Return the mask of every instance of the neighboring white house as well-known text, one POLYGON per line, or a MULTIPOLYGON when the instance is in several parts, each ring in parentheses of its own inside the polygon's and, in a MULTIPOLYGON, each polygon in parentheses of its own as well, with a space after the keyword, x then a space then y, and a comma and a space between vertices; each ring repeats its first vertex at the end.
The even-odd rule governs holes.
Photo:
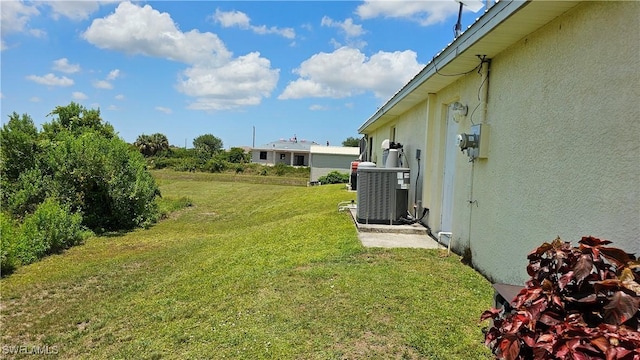
POLYGON ((274 165, 278 163, 282 163, 293 166, 309 166, 309 159, 310 147, 317 143, 310 141, 293 139, 282 139, 252 149, 251 154, 251 162, 267 165, 274 165))
POLYGON ((312 145, 310 148, 310 160, 309 164, 310 168, 310 182, 317 182, 319 177, 326 175, 332 171, 338 171, 344 173, 349 174, 351 170, 351 162, 357 160, 360 154, 359 147, 346 147, 328 146, 312 145))
POLYGON ((640 256, 640 1, 499 1, 442 51, 358 129, 368 138, 367 160, 382 163, 381 142, 386 139, 402 143, 412 178, 409 207, 415 204, 430 209, 427 222, 434 232, 452 232, 452 249, 471 256, 473 266, 492 281, 520 285, 529 277, 526 272, 527 254, 541 244, 559 237, 576 245, 581 236, 593 236, 613 241, 613 245, 640 256), (458 134, 468 134, 480 131, 480 149, 477 157, 470 157, 476 150, 462 152, 457 141, 458 134))

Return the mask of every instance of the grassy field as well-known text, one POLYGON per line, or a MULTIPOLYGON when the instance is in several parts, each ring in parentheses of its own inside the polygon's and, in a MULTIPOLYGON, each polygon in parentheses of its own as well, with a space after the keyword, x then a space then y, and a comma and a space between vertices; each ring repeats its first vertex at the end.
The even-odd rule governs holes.
POLYGON ((306 187, 226 181, 209 174, 183 174, 167 171, 155 172, 166 203, 190 201, 194 205, 177 211, 150 229, 89 239, 85 244, 20 269, 1 281, 1 321, 2 357, 17 357, 8 353, 22 346, 24 351, 45 350, 65 359, 416 359, 488 359, 492 356, 482 344, 480 313, 491 305, 492 285, 454 256, 445 257, 437 250, 407 249, 366 249, 361 246, 349 215, 337 211, 338 202, 356 198, 341 185, 306 187))

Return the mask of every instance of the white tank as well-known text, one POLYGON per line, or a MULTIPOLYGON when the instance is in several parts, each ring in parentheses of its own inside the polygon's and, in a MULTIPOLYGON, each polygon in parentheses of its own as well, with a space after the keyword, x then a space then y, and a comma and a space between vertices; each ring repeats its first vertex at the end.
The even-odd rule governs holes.
POLYGON ((399 153, 397 149, 389 149, 389 150, 385 165, 385 168, 395 168, 399 167, 399 153))

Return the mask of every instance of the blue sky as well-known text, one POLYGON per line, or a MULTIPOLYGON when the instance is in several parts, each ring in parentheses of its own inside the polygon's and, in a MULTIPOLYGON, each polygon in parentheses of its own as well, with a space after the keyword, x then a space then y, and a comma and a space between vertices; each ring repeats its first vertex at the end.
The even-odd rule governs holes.
MULTIPOLYGON (((453 40, 453 30, 457 17, 458 3, 453 0, 439 1, 204 1, 1 1, 1 114, 3 124, 12 112, 28 113, 38 126, 51 120, 47 115, 54 107, 75 101, 89 108, 99 108, 104 120, 112 124, 124 141, 133 142, 141 134, 164 133, 172 145, 191 147, 194 138, 203 134, 212 134, 222 139, 226 148, 252 145, 254 127, 256 146, 280 139, 294 137, 324 144, 338 145, 349 136, 358 136, 357 128, 453 40)), ((462 25, 464 30, 480 15, 464 9, 462 25)))

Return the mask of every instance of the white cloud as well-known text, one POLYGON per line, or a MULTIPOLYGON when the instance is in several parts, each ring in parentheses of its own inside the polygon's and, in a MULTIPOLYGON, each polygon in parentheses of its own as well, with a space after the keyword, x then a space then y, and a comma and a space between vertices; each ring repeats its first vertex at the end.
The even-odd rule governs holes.
POLYGON ((97 80, 99 81, 94 81, 93 84, 94 87, 100 89, 113 89, 113 85, 109 82, 105 80, 97 80))
POLYGON ((58 77, 51 73, 42 76, 30 75, 26 77, 27 79, 35 82, 41 84, 51 86, 60 86, 64 87, 73 85, 74 81, 64 76, 58 77))
POLYGON ((109 105, 107 109, 107 110, 114 111, 120 110, 120 108, 115 105, 109 105))
POLYGON ((225 110, 250 105, 256 105, 260 104, 262 97, 268 97, 277 83, 279 75, 279 70, 271 69, 269 60, 260 57, 259 53, 254 52, 233 60, 224 66, 216 68, 195 66, 187 69, 182 73, 176 88, 181 92, 196 98, 196 102, 191 104, 188 108, 203 110, 225 110))
POLYGON ((42 100, 38 97, 34 97, 36 96, 32 97, 28 100, 31 102, 32 102, 36 103, 41 101, 42 100))
POLYGON ((90 15, 99 9, 99 1, 94 1, 85 0, 81 1, 47 1, 46 3, 51 7, 52 13, 52 17, 56 20, 63 16, 76 21, 88 19, 90 15))
POLYGON ((47 34, 45 31, 38 29, 29 29, 28 24, 32 17, 38 16, 40 12, 35 5, 27 5, 21 1, 7 0, 0 0, 0 33, 2 37, 0 40, 0 50, 4 51, 9 48, 4 38, 7 34, 14 33, 23 32, 36 37, 43 37, 47 34))
POLYGON ((255 33, 263 35, 270 34, 274 34, 282 36, 288 39, 292 39, 295 38, 295 30, 291 28, 279 28, 274 26, 268 27, 265 25, 251 25, 251 20, 245 13, 238 11, 232 11, 226 12, 216 9, 216 11, 212 16, 213 20, 226 28, 235 26, 244 29, 253 31, 255 33))
POLYGON ((309 106, 309 110, 314 111, 322 111, 329 110, 329 107, 327 106, 320 105, 316 104, 309 106))
POLYGON ((165 107, 161 106, 157 106, 156 105, 155 110, 162 112, 166 114, 170 114, 172 113, 172 109, 165 107))
POLYGON ((80 71, 80 65, 76 64, 71 64, 69 63, 67 58, 60 58, 62 59, 54 60, 53 63, 53 68, 54 70, 66 73, 75 73, 79 71, 80 71))
POLYGON ((85 94, 77 91, 72 93, 72 98, 75 100, 84 100, 88 98, 89 97, 85 94))
POLYGON ((108 80, 114 80, 120 76, 120 71, 119 69, 115 69, 111 71, 110 71, 106 78, 108 80))
POLYGON ((216 9, 215 13, 212 16, 213 19, 224 27, 226 28, 235 26, 239 27, 243 29, 249 29, 250 25, 250 18, 245 13, 238 11, 232 11, 226 12, 216 9))
POLYGON ((454 1, 400 1, 402 0, 388 1, 365 0, 363 4, 359 5, 356 10, 356 14, 363 19, 369 19, 378 17, 397 18, 407 19, 418 23, 425 26, 441 23, 451 16, 456 15, 460 4, 454 1))
POLYGON ((324 16, 321 21, 321 26, 333 27, 341 29, 345 33, 348 38, 352 38, 362 36, 365 32, 362 27, 362 25, 357 25, 353 23, 353 19, 349 18, 346 19, 342 22, 336 21, 326 16, 324 16))
POLYGON ((40 13, 36 6, 26 5, 21 1, 7 1, 3 0, 1 3, 0 20, 0 28, 3 35, 12 32, 20 32, 24 31, 31 17, 39 15, 40 13))
POLYGON ((37 38, 42 38, 46 37, 47 33, 43 30, 39 29, 30 29, 28 32, 28 33, 37 38))
POLYGON ((331 53, 319 53, 304 61, 298 69, 293 71, 299 75, 299 78, 289 83, 278 99, 290 99, 310 97, 323 97, 340 98, 371 91, 379 98, 386 99, 393 94, 422 69, 423 65, 419 64, 416 59, 417 55, 414 51, 379 52, 368 58, 360 50, 346 47, 342 47, 331 53))
POLYGON ((103 18, 94 19, 89 28, 81 36, 92 44, 100 48, 120 51, 130 54, 140 54, 173 60, 191 64, 196 63, 223 64, 230 58, 231 54, 217 35, 208 32, 202 33, 197 30, 186 32, 180 31, 168 13, 161 13, 148 5, 141 7, 128 2, 123 2, 116 8, 115 12, 103 18))
MULTIPOLYGON (((279 76, 279 70, 271 68, 270 60, 260 57, 260 53, 252 53, 234 58, 223 42, 213 33, 194 30, 186 32, 181 31, 168 13, 161 13, 148 5, 140 6, 127 2, 122 2, 113 13, 103 18, 95 19, 82 36, 89 42, 100 48, 113 50, 131 54, 138 54, 182 62, 190 66, 179 74, 175 89, 196 99, 188 108, 203 110, 219 110, 259 104, 263 97, 268 97, 275 87, 279 76)), ((226 21, 228 23, 242 23, 242 15, 226 21)))
POLYGON ((119 94, 114 97, 117 100, 124 100, 125 98, 126 97, 122 94, 119 94))

